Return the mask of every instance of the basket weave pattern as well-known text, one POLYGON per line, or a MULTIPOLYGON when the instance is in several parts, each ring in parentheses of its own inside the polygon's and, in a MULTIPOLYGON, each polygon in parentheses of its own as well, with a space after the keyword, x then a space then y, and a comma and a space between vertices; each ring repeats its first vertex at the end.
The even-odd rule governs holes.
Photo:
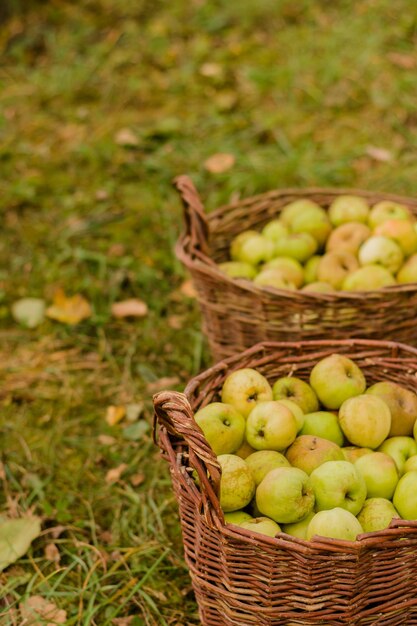
POLYGON ((218 500, 220 468, 212 451, 194 420, 194 411, 213 401, 217 401, 225 377, 232 371, 241 367, 255 367, 272 382, 279 377, 293 374, 307 380, 312 367, 319 360, 335 352, 350 356, 362 368, 368 384, 389 379, 417 392, 417 350, 397 343, 366 340, 327 341, 291 343, 265 343, 254 347, 240 355, 219 363, 190 381, 183 394, 176 392, 161 392, 154 397, 155 429, 163 456, 169 463, 174 490, 178 501, 186 562, 189 568, 203 626, 307 626, 314 625, 337 626, 364 626, 370 624, 389 626, 417 626, 417 521, 393 520, 389 529, 361 535, 356 542, 327 539, 318 539, 308 542, 281 533, 274 539, 225 524, 218 500), (199 488, 193 478, 197 473, 199 488))
POLYGON ((228 251, 232 238, 246 229, 260 229, 272 218, 278 217, 284 206, 295 199, 308 198, 316 202, 326 209, 336 197, 347 193, 364 197, 371 205, 384 199, 406 204, 417 218, 417 200, 390 194, 376 193, 353 189, 289 189, 273 191, 224 206, 206 215, 197 191, 188 177, 181 176, 174 180, 183 200, 185 216, 185 231, 176 244, 176 254, 190 272, 197 292, 203 319, 203 325, 214 360, 221 360, 262 341, 299 341, 312 339, 362 337, 402 342, 417 346, 417 284, 397 285, 375 291, 363 292, 311 293, 262 287, 243 279, 232 279, 221 272, 215 264, 228 259, 228 251))

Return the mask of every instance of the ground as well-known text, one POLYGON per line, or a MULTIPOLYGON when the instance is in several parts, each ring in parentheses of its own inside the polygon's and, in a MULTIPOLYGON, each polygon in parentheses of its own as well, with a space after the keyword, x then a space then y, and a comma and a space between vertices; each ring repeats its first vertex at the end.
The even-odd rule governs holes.
POLYGON ((182 226, 182 207, 170 181, 178 174, 191 174, 208 211, 228 200, 282 186, 351 186, 414 194, 417 166, 416 68, 417 14, 410 0, 339 0, 330 3, 319 0, 242 0, 238 2, 175 0, 169 3, 140 0, 29 1, 20 3, 9 0, 10 8, 0 27, 0 214, 0 388, 1 466, 0 513, 13 518, 31 510, 42 518, 42 533, 25 556, 1 573, 0 626, 22 624, 18 608, 33 596, 42 596, 66 613, 66 625, 196 626, 199 622, 183 555, 177 512, 167 468, 151 438, 152 393, 161 388, 182 389, 187 380, 211 362, 202 333, 197 303, 182 286, 188 277, 172 251, 182 226), (24 297, 38 297, 50 304, 58 288, 68 295, 81 294, 92 305, 92 315, 75 326, 48 319, 32 330, 19 325, 10 312, 14 302, 24 297), (112 303, 137 297, 148 305, 148 314, 141 318, 117 318, 111 315, 112 303), (106 419, 109 406, 137 406, 133 422, 126 417, 112 427, 106 419), (206 159, 218 153, 229 154, 229 169, 216 173, 205 166, 206 159))

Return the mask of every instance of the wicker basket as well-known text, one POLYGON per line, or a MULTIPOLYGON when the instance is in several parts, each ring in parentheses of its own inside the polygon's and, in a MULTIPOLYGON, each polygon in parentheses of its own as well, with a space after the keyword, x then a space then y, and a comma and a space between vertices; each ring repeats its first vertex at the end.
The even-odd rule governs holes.
POLYGON ((417 350, 398 343, 367 340, 346 340, 291 343, 266 343, 258 345, 240 355, 219 363, 190 381, 183 394, 176 392, 161 392, 154 397, 155 415, 155 432, 164 457, 169 463, 172 480, 179 507, 186 561, 189 568, 203 626, 288 626, 303 625, 350 626, 374 624, 389 626, 417 625, 417 522, 396 521, 386 530, 361 535, 356 542, 325 539, 306 541, 281 533, 271 538, 225 524, 218 498, 220 468, 212 451, 194 420, 193 411, 219 398, 219 392, 227 373, 241 367, 255 367, 271 380, 293 373, 306 380, 313 365, 322 358, 334 352, 346 354, 361 367, 369 384, 381 380, 395 381, 417 391, 417 350), (190 475, 195 469, 199 477, 200 489, 190 475))
POLYGON ((371 204, 384 200, 392 200, 406 204, 417 218, 417 200, 388 194, 348 189, 288 189, 272 191, 224 206, 206 216, 196 189, 188 177, 180 176, 174 182, 181 195, 185 210, 185 231, 176 244, 176 254, 190 272, 196 289, 211 353, 216 361, 263 341, 299 341, 309 339, 360 337, 392 340, 417 346, 417 284, 398 285, 374 291, 362 292, 313 293, 261 287, 247 280, 228 278, 218 268, 216 263, 227 260, 229 247, 232 238, 246 229, 259 229, 274 217, 278 216, 284 206, 295 199, 310 198, 325 208, 338 196, 348 193, 364 197, 371 204))

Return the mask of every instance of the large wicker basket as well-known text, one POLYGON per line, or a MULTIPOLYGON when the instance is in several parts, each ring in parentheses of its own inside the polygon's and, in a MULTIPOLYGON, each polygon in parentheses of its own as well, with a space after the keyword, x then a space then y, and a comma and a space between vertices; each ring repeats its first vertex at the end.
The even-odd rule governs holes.
POLYGON ((417 391, 417 350, 401 344, 368 340, 346 340, 291 343, 266 343, 258 345, 237 356, 219 363, 190 381, 183 394, 176 392, 161 392, 154 397, 155 415, 155 429, 164 458, 169 462, 173 485, 179 506, 185 554, 198 604, 202 626, 293 626, 297 625, 354 626, 373 624, 395 626, 417 625, 417 522, 398 520, 385 530, 361 535, 355 542, 326 539, 306 541, 281 533, 271 538, 225 524, 218 498, 220 468, 212 451, 194 420, 193 411, 218 398, 223 381, 230 371, 242 367, 255 367, 271 380, 292 373, 306 379, 313 365, 320 359, 334 352, 347 354, 362 368, 369 384, 381 380, 395 381, 417 391), (192 477, 193 470, 198 473, 200 488, 192 477))
POLYGON ((221 207, 206 216, 202 203, 192 181, 184 175, 174 180, 183 200, 185 212, 185 230, 176 245, 176 254, 190 272, 196 289, 203 318, 203 324, 213 358, 218 360, 234 354, 262 341, 298 341, 308 339, 359 337, 393 340, 417 346, 417 284, 398 285, 375 291, 363 292, 311 293, 261 287, 243 279, 231 279, 219 270, 216 263, 226 261, 231 239, 245 229, 259 229, 271 219, 278 216, 285 205, 292 201, 303 197, 313 199, 326 209, 337 196, 348 193, 366 198, 371 205, 384 199, 406 204, 417 218, 417 199, 352 189, 282 189, 255 196, 221 207))

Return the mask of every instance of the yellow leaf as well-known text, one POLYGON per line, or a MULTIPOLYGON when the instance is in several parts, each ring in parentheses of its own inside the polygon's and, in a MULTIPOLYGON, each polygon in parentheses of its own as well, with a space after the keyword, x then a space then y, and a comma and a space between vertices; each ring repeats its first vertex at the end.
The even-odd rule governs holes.
POLYGON ((113 316, 117 318, 132 317, 142 317, 146 316, 148 312, 148 308, 145 302, 138 299, 129 299, 127 300, 113 303, 111 310, 113 316))
POLYGON ((111 426, 113 426, 120 422, 126 414, 126 410, 125 406, 114 406, 112 405, 107 407, 106 418, 107 423, 111 426))
POLYGON ((67 296, 61 288, 54 293, 53 303, 46 311, 46 315, 50 318, 63 323, 71 325, 77 324, 81 321, 90 317, 92 313, 91 305, 89 303, 82 295, 78 294, 71 296, 67 296))
POLYGON ((235 162, 235 158, 234 155, 226 153, 218 153, 213 155, 206 160, 204 164, 205 169, 211 173, 222 173, 232 168, 235 162))

